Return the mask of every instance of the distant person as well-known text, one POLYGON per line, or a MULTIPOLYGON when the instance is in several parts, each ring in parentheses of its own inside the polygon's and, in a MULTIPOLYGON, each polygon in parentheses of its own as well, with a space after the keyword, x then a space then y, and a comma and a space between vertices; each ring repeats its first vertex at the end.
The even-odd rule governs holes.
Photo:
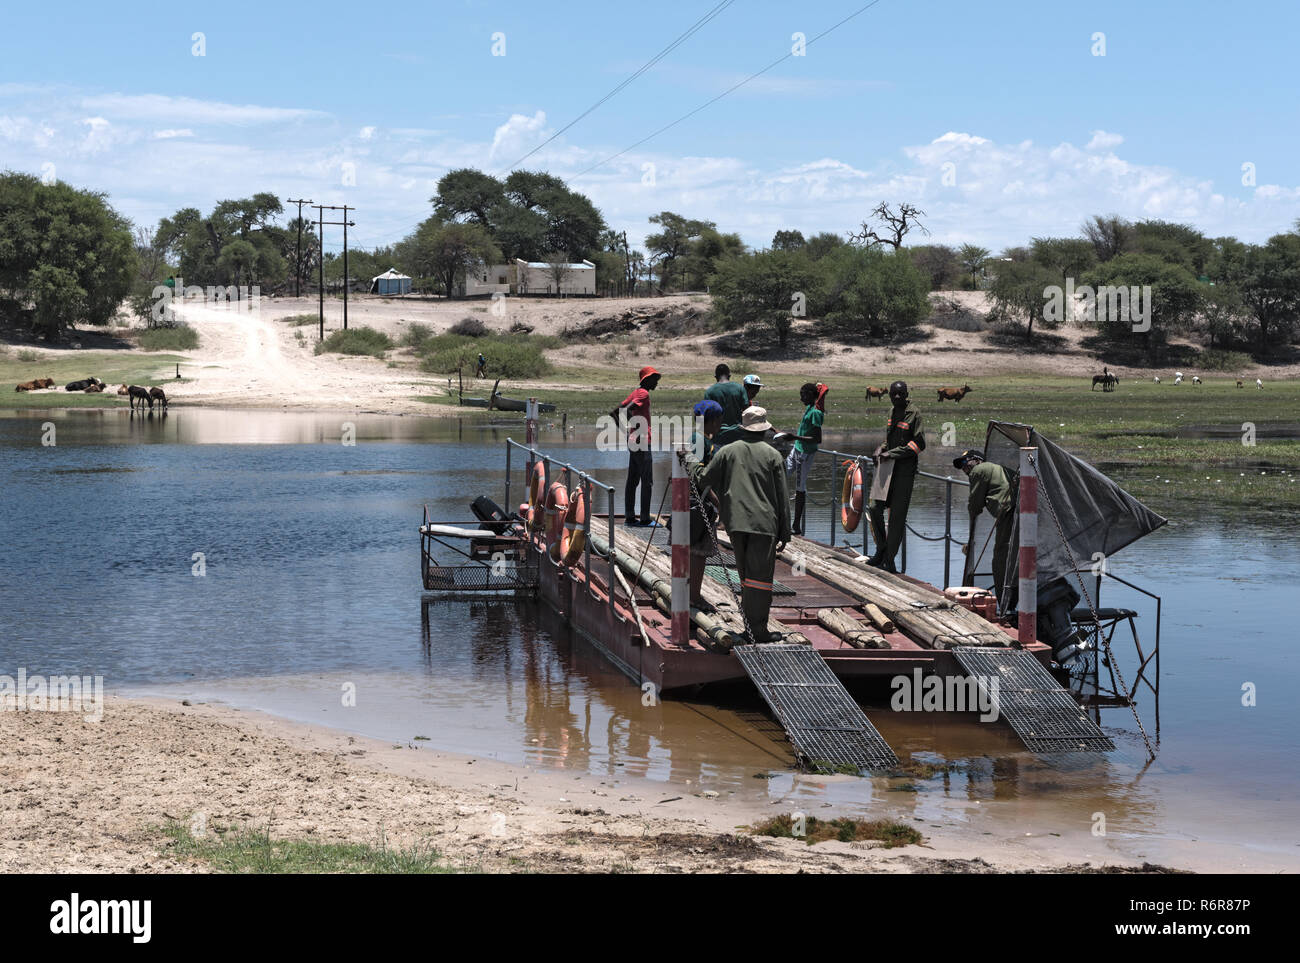
MULTIPOLYGON (((703 608, 702 585, 708 558, 714 554, 716 525, 719 516, 718 499, 715 493, 706 490, 699 493, 698 499, 692 498, 690 514, 690 571, 689 576, 691 607, 703 608)), ((720 404, 712 399, 705 399, 694 406, 693 411, 698 427, 691 437, 687 460, 687 471, 693 471, 696 466, 707 466, 718 447, 716 437, 723 423, 724 413, 720 404)))
POLYGON ((743 385, 747 395, 749 407, 754 405, 756 397, 763 386, 759 375, 752 373, 746 375, 743 379, 743 385))
POLYGON ((627 412, 629 466, 625 492, 625 524, 631 526, 652 525, 651 510, 653 472, 650 403, 650 392, 656 389, 662 375, 650 365, 640 368, 638 385, 610 415, 617 420, 623 412, 627 412), (640 490, 641 516, 635 516, 635 500, 638 486, 640 490))
POLYGON ((752 405, 742 413, 742 437, 740 441, 717 448, 706 466, 696 466, 693 471, 697 487, 718 493, 720 498, 722 521, 731 542, 741 583, 742 607, 755 643, 772 641, 767 625, 771 606, 776 557, 790 539, 790 511, 783 461, 779 452, 765 440, 771 428, 765 409, 752 405))
POLYGON ((480 351, 477 361, 476 378, 480 378, 485 377, 487 360, 484 355, 480 351))
POLYGON ((882 500, 872 500, 869 505, 869 514, 876 550, 867 563, 889 572, 896 572, 895 559, 904 536, 907 514, 921 451, 926 447, 919 412, 909 401, 907 384, 900 380, 891 384, 889 391, 892 407, 888 422, 885 442, 874 452, 878 467, 885 461, 893 462, 887 497, 882 500), (888 510, 888 526, 886 530, 886 510, 888 510))
POLYGON ((720 363, 714 368, 715 384, 709 387, 705 394, 706 399, 712 400, 720 406, 722 411, 722 424, 715 441, 720 446, 740 439, 742 432, 740 426, 741 415, 744 409, 749 406, 749 394, 741 384, 731 381, 731 372, 727 363, 720 363))
POLYGON ((987 509, 994 519, 994 548, 992 560, 994 594, 1001 600, 1003 593, 1002 584, 1006 574, 1008 552, 1014 519, 1011 478, 1003 466, 985 461, 981 450, 967 450, 953 460, 953 465, 964 472, 970 480, 968 507, 970 523, 968 540, 962 551, 967 557, 962 584, 969 584, 979 561, 972 553, 977 519, 987 509))
POLYGON ((800 400, 806 407, 796 434, 794 444, 785 462, 786 471, 792 471, 795 494, 794 520, 792 526, 792 534, 804 535, 803 519, 806 500, 806 485, 815 455, 821 442, 825 408, 825 396, 829 389, 827 385, 818 383, 805 383, 800 390, 800 400))

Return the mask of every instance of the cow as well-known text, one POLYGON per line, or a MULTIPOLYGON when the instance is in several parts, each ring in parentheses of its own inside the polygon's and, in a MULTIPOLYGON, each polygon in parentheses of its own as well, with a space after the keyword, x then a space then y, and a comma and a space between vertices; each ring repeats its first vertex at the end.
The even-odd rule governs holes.
POLYGON ((84 393, 98 393, 103 391, 105 386, 101 383, 96 383, 90 385, 83 389, 84 393))
POLYGON ((15 392, 22 392, 38 390, 46 386, 44 382, 48 379, 37 379, 17 384, 15 387, 15 392))
POLYGON ((1242 379, 1236 379, 1236 388, 1241 389, 1244 387, 1242 379))
POLYGON ((130 385, 128 389, 129 398, 131 409, 135 411, 136 405, 136 400, 140 401, 141 409, 147 403, 151 412, 153 408, 153 398, 151 397, 148 389, 134 385, 130 385))
POLYGON ((1194 375, 1191 382, 1195 385, 1199 385, 1203 383, 1199 376, 1194 375))
POLYGON ((1159 376, 1157 375, 1158 376, 1154 376, 1153 380, 1155 384, 1160 384, 1161 380, 1159 376))
POLYGON ((91 385, 96 383, 96 379, 92 378, 88 378, 69 383, 65 385, 65 390, 71 392, 82 392, 91 385))
POLYGON ((951 400, 959 403, 966 394, 973 390, 968 384, 959 389, 955 388, 941 388, 937 389, 938 401, 951 400))
POLYGON ((129 390, 127 385, 121 384, 117 390, 117 394, 120 396, 125 396, 129 394, 129 390))
POLYGON ((54 379, 46 377, 48 378, 43 378, 35 379, 34 383, 38 389, 53 388, 55 384, 54 379))
POLYGON ((168 406, 168 401, 165 392, 160 387, 154 386, 149 388, 149 393, 151 400, 151 408, 153 401, 157 401, 165 411, 168 406))
POLYGON ((888 390, 886 388, 882 388, 871 386, 867 386, 866 391, 865 398, 868 402, 876 398, 883 398, 888 394, 888 390))
POLYGON ((1263 390, 1263 384, 1261 379, 1257 378, 1255 383, 1258 389, 1263 390))

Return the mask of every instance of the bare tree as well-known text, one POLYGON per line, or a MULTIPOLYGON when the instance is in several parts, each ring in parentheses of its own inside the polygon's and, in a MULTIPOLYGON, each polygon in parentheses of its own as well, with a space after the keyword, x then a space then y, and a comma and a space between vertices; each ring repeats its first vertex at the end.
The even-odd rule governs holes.
POLYGON ((897 214, 892 210, 887 202, 882 202, 871 212, 871 216, 881 223, 879 231, 868 221, 864 221, 860 232, 850 234, 850 240, 861 242, 870 247, 889 245, 896 251, 900 249, 907 234, 913 229, 917 229, 927 236, 931 234, 918 219, 926 214, 914 206, 905 202, 900 204, 897 214))
POLYGON ((1133 233, 1132 224, 1119 216, 1112 214, 1107 216, 1095 215, 1081 227, 1086 238, 1092 243, 1099 261, 1107 262, 1130 247, 1133 233))
POLYGON ((557 254, 553 260, 547 262, 546 271, 547 276, 554 282, 555 292, 558 296, 563 293, 563 285, 573 274, 566 254, 557 254))

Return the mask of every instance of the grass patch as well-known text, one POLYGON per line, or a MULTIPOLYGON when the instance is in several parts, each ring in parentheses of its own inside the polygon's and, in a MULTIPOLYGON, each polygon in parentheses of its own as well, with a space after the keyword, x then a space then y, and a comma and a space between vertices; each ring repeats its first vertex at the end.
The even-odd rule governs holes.
POLYGON ((1238 372, 1251 368, 1254 362, 1247 353, 1218 349, 1209 349, 1202 352, 1195 364, 1202 369, 1217 372, 1238 372))
POLYGON ((410 325, 400 339, 400 345, 412 348, 418 352, 423 349, 428 342, 434 335, 431 326, 416 321, 410 325))
POLYGON ((171 328, 154 328, 142 330, 137 339, 140 349, 147 351, 166 351, 193 350, 199 348, 200 340, 198 332, 191 326, 182 324, 171 328))
POLYGON ((132 351, 60 351, 47 353, 35 364, 10 357, 0 357, 0 408, 107 408, 127 405, 127 398, 115 395, 118 384, 161 385, 165 388, 178 382, 174 377, 175 363, 188 360, 177 355, 163 354, 147 355, 132 351), (109 385, 103 393, 87 394, 61 390, 66 383, 95 376, 109 385), (58 390, 32 393, 14 391, 15 384, 41 377, 53 378, 58 390))
POLYGON ((314 314, 305 313, 295 315, 287 316, 277 319, 281 323, 292 325, 290 326, 300 327, 319 323, 319 314, 314 314))
POLYGON ((395 346, 394 342, 387 334, 367 326, 334 331, 315 347, 315 351, 317 355, 327 352, 382 358, 385 352, 395 346))
POLYGON ((489 335, 477 337, 446 333, 428 339, 421 349, 421 369, 438 375, 453 373, 459 368, 469 373, 475 372, 479 352, 487 359, 487 377, 520 380, 537 378, 550 373, 551 366, 544 354, 545 348, 558 346, 559 339, 532 335, 489 335))
POLYGON ((189 827, 177 821, 171 821, 162 828, 169 854, 207 862, 214 871, 224 873, 273 874, 338 873, 361 874, 440 874, 456 872, 444 862, 440 853, 432 848, 391 849, 381 840, 377 846, 363 843, 331 843, 309 840, 273 840, 266 830, 216 828, 200 837, 193 834, 189 827))
POLYGON ((809 845, 831 840, 846 842, 869 841, 881 842, 886 849, 922 843, 925 839, 915 828, 907 824, 884 820, 869 821, 844 818, 825 820, 810 816, 803 818, 805 833, 801 836, 796 836, 794 819, 788 814, 779 814, 750 827, 753 834, 779 838, 802 838, 809 845))

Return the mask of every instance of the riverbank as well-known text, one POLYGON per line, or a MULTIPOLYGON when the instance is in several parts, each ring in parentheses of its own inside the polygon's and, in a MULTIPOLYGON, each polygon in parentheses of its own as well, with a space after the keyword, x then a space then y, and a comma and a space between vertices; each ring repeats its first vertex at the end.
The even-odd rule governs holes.
POLYGON ((0 820, 7 829, 0 841, 0 872, 208 872, 217 868, 191 842, 244 829, 280 841, 359 844, 405 853, 435 854, 440 868, 476 872, 873 872, 892 873, 1133 871, 1143 863, 1117 854, 1102 840, 1070 845, 1047 834, 970 837, 922 825, 925 843, 884 850, 878 843, 806 842, 752 835, 743 828, 788 810, 778 803, 732 802, 715 794, 666 791, 661 783, 544 771, 420 747, 419 743, 397 745, 221 705, 182 705, 172 700, 108 698, 99 723, 72 713, 0 711, 0 820))

